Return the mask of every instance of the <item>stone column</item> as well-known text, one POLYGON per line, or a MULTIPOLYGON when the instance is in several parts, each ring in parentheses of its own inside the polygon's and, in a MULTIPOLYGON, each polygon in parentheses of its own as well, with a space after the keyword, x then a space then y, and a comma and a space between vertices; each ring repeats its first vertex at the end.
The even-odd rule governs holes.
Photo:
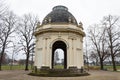
POLYGON ((71 41, 72 39, 72 65, 74 65, 74 55, 75 57, 74 52, 74 39, 72 37, 71 41))
POLYGON ((69 47, 70 51, 69 49, 70 53, 69 52, 70 56, 69 54, 70 59, 69 57, 70 62, 70 66, 74 66, 75 64, 75 49, 74 42, 75 38, 73 36, 69 36, 69 41, 70 47, 69 45, 70 49, 69 47))
POLYGON ((45 38, 45 51, 44 55, 45 53, 45 59, 44 57, 45 62, 45 66, 47 66, 47 38, 45 38))
POLYGON ((46 56, 45 53, 46 52, 45 49, 46 45, 45 44, 45 38, 43 38, 43 45, 42 58, 42 62, 43 60, 42 65, 43 66, 47 65, 44 63, 46 63, 45 60, 46 62, 45 57, 46 56))

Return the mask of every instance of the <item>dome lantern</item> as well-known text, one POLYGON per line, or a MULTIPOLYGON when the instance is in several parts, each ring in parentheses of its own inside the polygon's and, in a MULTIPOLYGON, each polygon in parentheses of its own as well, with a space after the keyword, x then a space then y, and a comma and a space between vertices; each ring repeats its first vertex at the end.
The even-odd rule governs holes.
POLYGON ((53 7, 52 11, 53 9, 53 11, 56 10, 64 10, 68 11, 68 8, 64 6, 57 6, 53 7))

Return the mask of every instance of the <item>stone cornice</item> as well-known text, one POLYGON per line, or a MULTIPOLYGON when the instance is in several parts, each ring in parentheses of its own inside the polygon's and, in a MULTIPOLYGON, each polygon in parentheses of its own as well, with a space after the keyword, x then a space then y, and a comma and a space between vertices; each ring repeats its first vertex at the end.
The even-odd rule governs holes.
POLYGON ((79 29, 77 29, 65 27, 63 28, 55 28, 49 27, 51 28, 44 28, 46 29, 41 28, 37 29, 34 34, 36 36, 43 33, 50 32, 69 32, 76 33, 83 36, 84 38, 85 34, 81 29, 77 28, 79 29))

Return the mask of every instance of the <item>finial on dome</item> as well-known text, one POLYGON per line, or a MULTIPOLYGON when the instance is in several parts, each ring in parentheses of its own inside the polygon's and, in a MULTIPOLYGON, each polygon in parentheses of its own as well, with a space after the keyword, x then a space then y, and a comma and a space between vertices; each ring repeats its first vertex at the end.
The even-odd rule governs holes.
POLYGON ((69 22, 70 24, 72 20, 70 16, 69 18, 69 22))
POLYGON ((80 20, 79 25, 82 26, 83 26, 82 22, 80 20))
POLYGON ((39 27, 40 26, 40 22, 38 21, 37 23, 37 27, 39 27))
POLYGON ((41 25, 40 21, 38 21, 36 27, 36 29, 40 27, 41 27, 41 25))
POLYGON ((81 21, 80 20, 78 27, 83 29, 83 25, 81 21))
POLYGON ((50 24, 51 22, 51 18, 50 16, 48 20, 49 22, 50 24))

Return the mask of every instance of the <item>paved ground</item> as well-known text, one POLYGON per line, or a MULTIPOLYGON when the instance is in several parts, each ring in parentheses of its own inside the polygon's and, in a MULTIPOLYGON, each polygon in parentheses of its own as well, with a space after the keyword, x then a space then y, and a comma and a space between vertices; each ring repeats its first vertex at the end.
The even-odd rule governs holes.
POLYGON ((0 80, 120 80, 120 72, 116 72, 102 71, 92 71, 88 72, 92 75, 88 76, 76 77, 39 77, 26 75, 30 72, 28 70, 27 72, 22 70, 17 71, 19 70, 16 70, 12 71, 0 71, 0 80))

